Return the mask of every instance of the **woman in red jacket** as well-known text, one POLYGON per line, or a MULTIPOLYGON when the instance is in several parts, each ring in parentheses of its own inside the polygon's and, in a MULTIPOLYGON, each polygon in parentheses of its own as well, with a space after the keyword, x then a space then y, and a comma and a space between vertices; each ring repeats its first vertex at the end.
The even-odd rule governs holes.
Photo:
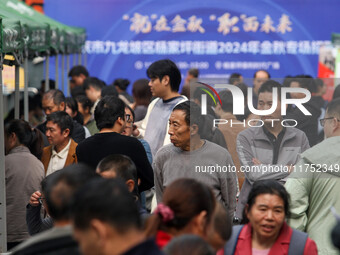
POLYGON ((226 245, 224 252, 225 255, 276 255, 313 255, 317 254, 317 248, 315 242, 307 237, 307 234, 293 229, 286 224, 285 220, 289 215, 289 195, 283 186, 276 181, 268 180, 255 182, 248 198, 248 202, 245 208, 245 217, 249 220, 248 224, 241 226, 234 226, 233 231, 233 235, 226 245))

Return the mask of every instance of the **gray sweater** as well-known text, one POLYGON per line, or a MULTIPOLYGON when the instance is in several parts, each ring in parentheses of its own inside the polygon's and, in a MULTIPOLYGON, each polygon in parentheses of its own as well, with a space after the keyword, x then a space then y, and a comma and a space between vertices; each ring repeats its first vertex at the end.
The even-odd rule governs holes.
POLYGON ((44 177, 45 173, 43 165, 35 156, 31 154, 28 148, 24 146, 18 146, 11 150, 5 158, 6 191, 7 211, 7 242, 19 242, 23 241, 29 237, 26 224, 25 217, 26 212, 25 209, 32 193, 40 189, 40 183, 44 177))
POLYGON ((164 189, 175 180, 181 178, 192 178, 202 182, 211 187, 216 197, 216 199, 222 203, 228 211, 230 217, 233 217, 236 206, 237 178, 235 172, 224 172, 220 171, 212 172, 213 169, 217 170, 218 166, 225 169, 229 166, 233 167, 233 161, 228 151, 220 146, 205 140, 204 145, 199 149, 192 151, 184 151, 176 147, 172 143, 163 147, 157 152, 153 165, 155 178, 154 177, 157 202, 161 202, 164 189))

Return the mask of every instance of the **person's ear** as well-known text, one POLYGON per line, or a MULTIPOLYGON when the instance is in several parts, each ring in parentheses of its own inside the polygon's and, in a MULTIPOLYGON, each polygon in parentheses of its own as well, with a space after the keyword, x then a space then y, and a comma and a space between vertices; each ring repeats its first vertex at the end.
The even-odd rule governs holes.
POLYGON ((197 124, 194 124, 190 126, 190 135, 193 136, 197 134, 199 129, 197 124))
POLYGON ((163 76, 161 83, 165 85, 169 85, 170 83, 170 77, 168 75, 164 75, 166 76, 163 76))
POLYGON ((134 189, 135 185, 135 182, 131 179, 130 179, 125 182, 125 183, 130 193, 132 193, 134 189))
POLYGON ((62 133, 63 137, 66 138, 71 135, 70 133, 70 129, 66 128, 62 133))
POLYGON ((340 127, 340 122, 337 118, 333 118, 332 123, 333 121, 332 125, 333 123, 332 127, 333 125, 333 132, 337 131, 340 127))
POLYGON ((201 213, 194 217, 194 218, 192 222, 193 225, 192 225, 194 233, 195 233, 201 236, 204 236, 207 229, 207 213, 206 211, 202 211, 201 213))
POLYGON ((12 147, 13 146, 17 143, 17 137, 15 133, 13 131, 9 136, 9 143, 12 147))
POLYGON ((245 213, 245 214, 247 217, 248 219, 249 217, 249 206, 250 205, 246 204, 244 209, 245 213))
POLYGON ((89 227, 92 233, 93 233, 92 238, 96 239, 96 242, 100 245, 104 245, 109 237, 108 229, 106 227, 102 222, 96 219, 92 219, 90 222, 90 226, 89 227))
POLYGON ((117 122, 122 126, 124 126, 125 121, 124 118, 118 117, 117 122))

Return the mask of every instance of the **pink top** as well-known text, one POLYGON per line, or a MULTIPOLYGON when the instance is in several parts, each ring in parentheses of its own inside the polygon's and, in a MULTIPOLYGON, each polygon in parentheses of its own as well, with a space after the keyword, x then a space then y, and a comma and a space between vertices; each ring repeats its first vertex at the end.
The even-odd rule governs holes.
POLYGON ((252 255, 268 255, 270 250, 270 249, 261 250, 253 248, 252 249, 252 255))

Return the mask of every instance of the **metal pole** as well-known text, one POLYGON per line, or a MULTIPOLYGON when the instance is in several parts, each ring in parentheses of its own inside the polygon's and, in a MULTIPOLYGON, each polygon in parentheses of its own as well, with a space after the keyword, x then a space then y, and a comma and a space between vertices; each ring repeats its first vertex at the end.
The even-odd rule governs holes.
POLYGON ((62 83, 62 90, 65 95, 65 54, 62 54, 62 59, 61 66, 62 72, 61 70, 62 76, 62 81, 61 79, 62 83))
MULTIPOLYGON (((76 66, 76 54, 73 54, 72 60, 73 62, 73 66, 76 66)), ((69 71, 69 70, 68 69, 68 71, 69 71)))
POLYGON ((59 71, 58 73, 59 69, 59 56, 57 52, 57 55, 55 57, 55 77, 56 89, 60 88, 59 87, 59 71))
POLYGON ((28 92, 28 78, 29 80, 28 71, 28 58, 26 57, 24 61, 24 120, 28 122, 29 120, 28 114, 29 112, 28 92))
POLYGON ((78 53, 78 65, 81 65, 81 53, 78 53))
POLYGON ((86 52, 85 50, 83 55, 84 59, 84 65, 86 69, 87 67, 87 57, 88 57, 86 52))
POLYGON ((20 112, 20 96, 19 79, 20 67, 19 65, 15 65, 15 112, 14 117, 15 119, 19 119, 20 115, 19 110, 20 112))
POLYGON ((50 89, 49 84, 49 55, 46 56, 45 65, 45 92, 49 90, 50 89))
POLYGON ((5 175, 5 159, 4 136, 4 125, 3 118, 4 120, 3 111, 3 93, 2 70, 2 63, 0 63, 0 191, 1 189, 0 196, 0 252, 6 252, 7 250, 7 237, 6 214, 6 196, 5 175))
MULTIPOLYGON (((66 61, 66 65, 67 73, 69 72, 70 68, 70 56, 68 53, 66 57, 67 58, 66 61)), ((71 96, 70 89, 70 82, 68 78, 67 81, 67 95, 70 96, 71 96)))

